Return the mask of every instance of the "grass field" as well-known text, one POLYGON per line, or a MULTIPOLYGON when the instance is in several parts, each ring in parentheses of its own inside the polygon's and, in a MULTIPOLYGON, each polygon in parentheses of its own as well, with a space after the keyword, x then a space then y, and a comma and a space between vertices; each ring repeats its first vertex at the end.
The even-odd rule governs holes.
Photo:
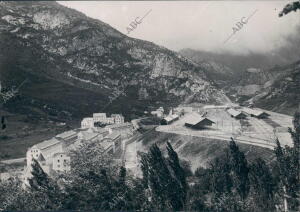
POLYGON ((5 115, 7 124, 7 129, 0 131, 0 160, 5 160, 17 158, 21 157, 25 157, 26 152, 29 147, 46 139, 48 139, 70 128, 68 125, 62 126, 57 125, 55 122, 50 122, 46 120, 29 120, 27 116, 23 115, 18 115, 9 113, 2 110, 1 114, 5 115))
MULTIPOLYGON (((157 143, 165 153, 165 146, 167 141, 169 141, 177 152, 180 158, 190 162, 193 171, 200 166, 203 167, 207 167, 211 161, 215 158, 224 154, 225 150, 228 146, 229 140, 222 141, 217 139, 204 138, 192 136, 175 134, 173 133, 167 133, 155 131, 152 131, 143 137, 137 146, 138 147, 138 151, 147 152, 152 144, 157 143)), ((273 160, 274 156, 273 151, 269 149, 241 143, 238 143, 239 147, 245 154, 247 158, 250 162, 259 157, 260 157, 269 162, 273 160)))

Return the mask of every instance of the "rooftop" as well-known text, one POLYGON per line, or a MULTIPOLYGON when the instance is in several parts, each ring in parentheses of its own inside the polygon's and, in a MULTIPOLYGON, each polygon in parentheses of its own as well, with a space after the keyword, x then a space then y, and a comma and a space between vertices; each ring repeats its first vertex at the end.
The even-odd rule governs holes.
POLYGON ((208 120, 214 123, 213 121, 205 117, 203 117, 197 113, 193 113, 189 115, 186 120, 185 123, 187 123, 191 125, 195 125, 204 120, 208 120))
POLYGON ((241 114, 242 114, 242 112, 231 108, 227 110, 228 113, 235 117, 241 114))
POLYGON ((76 136, 77 134, 78 133, 73 130, 69 130, 71 131, 67 131, 62 133, 55 136, 56 138, 60 138, 64 139, 69 137, 72 136, 76 136))
POLYGON ((100 146, 105 150, 106 150, 110 147, 114 145, 114 143, 112 142, 106 141, 104 141, 100 143, 100 146))
POLYGON ((108 138, 113 140, 120 136, 121 135, 117 132, 113 132, 113 133, 107 135, 105 138, 108 138))
POLYGON ((111 128, 109 129, 117 128, 126 127, 130 127, 133 125, 131 123, 127 122, 124 123, 116 124, 106 126, 105 128, 111 128))
POLYGON ((85 117, 87 118, 83 118, 82 121, 93 121, 93 118, 91 117, 85 117))
POLYGON ((170 115, 164 118, 166 121, 171 121, 177 118, 178 118, 180 117, 176 114, 171 114, 173 115, 170 115))
POLYGON ((242 110, 243 111, 249 114, 256 115, 254 116, 259 116, 265 113, 266 115, 267 113, 266 112, 259 110, 257 110, 249 108, 244 107, 242 110))
POLYGON ((123 117, 123 115, 121 114, 111 114, 111 118, 112 117, 120 116, 123 117))
POLYGON ((106 118, 106 113, 93 113, 93 117, 98 116, 105 116, 106 118))
POLYGON ((84 140, 89 140, 94 138, 98 136, 98 133, 86 131, 81 131, 83 132, 80 132, 84 140))
POLYGON ((38 149, 42 150, 48 147, 61 143, 61 141, 60 141, 55 138, 50 138, 52 139, 46 140, 44 141, 35 145, 38 149))

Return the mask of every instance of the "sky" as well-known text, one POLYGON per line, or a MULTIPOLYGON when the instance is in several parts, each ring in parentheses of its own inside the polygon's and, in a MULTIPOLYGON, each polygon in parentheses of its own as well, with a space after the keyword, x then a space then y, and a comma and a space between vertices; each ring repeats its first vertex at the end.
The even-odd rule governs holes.
POLYGON ((127 36, 149 41, 176 51, 186 48, 191 48, 197 50, 216 52, 230 52, 236 54, 247 54, 251 52, 260 53, 267 53, 283 47, 287 45, 291 37, 299 37, 300 21, 300 13, 293 12, 279 19, 278 14, 281 10, 289 1, 166 1, 156 1, 154 2, 148 1, 70 1, 64 2, 60 1, 59 3, 82 12, 88 16, 103 21, 121 32, 127 35, 127 29, 132 21, 137 20, 141 23, 127 36), (239 30, 236 24, 241 21, 245 22, 239 30), (141 22, 140 19, 148 13, 148 14, 141 22), (247 23, 245 20, 252 14, 247 23), (227 42, 226 40, 231 36, 227 42))

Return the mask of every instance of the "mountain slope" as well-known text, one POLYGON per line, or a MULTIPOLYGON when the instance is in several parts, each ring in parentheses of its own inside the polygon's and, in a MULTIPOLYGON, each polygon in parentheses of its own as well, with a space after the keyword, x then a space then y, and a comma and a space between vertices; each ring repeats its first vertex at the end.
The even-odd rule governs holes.
POLYGON ((260 93, 248 101, 253 102, 256 106, 271 110, 288 114, 293 115, 296 110, 300 108, 300 65, 300 61, 285 67, 278 68, 277 72, 280 73, 277 77, 270 82, 266 83, 264 89, 260 93))
POLYGON ((195 65, 176 53, 149 42, 127 37, 101 21, 89 18, 79 12, 62 6, 55 2, 0 2, 0 35, 1 49, 7 49, 7 52, 0 52, 1 78, 2 85, 8 87, 19 84, 22 80, 30 78, 21 91, 19 99, 12 101, 15 106, 19 100, 23 105, 43 108, 52 107, 57 111, 64 111, 71 116, 80 117, 92 112, 104 110, 108 112, 124 112, 128 119, 132 114, 139 114, 150 106, 162 104, 169 105, 178 104, 187 101, 191 102, 218 103, 226 100, 224 94, 213 86, 202 68, 195 65), (32 102, 39 102, 33 106, 32 102), (106 104, 113 100, 111 105, 106 104))
POLYGON ((184 49, 179 52, 183 55, 196 63, 201 67, 208 67, 212 66, 215 67, 210 69, 208 68, 204 69, 207 75, 214 80, 219 88, 223 89, 227 96, 233 100, 242 104, 253 103, 257 106, 267 109, 292 115, 298 106, 299 102, 299 67, 299 62, 292 62, 298 55, 294 55, 287 60, 288 56, 285 58, 277 58, 279 55, 272 56, 255 54, 243 55, 219 54, 188 49, 184 49))

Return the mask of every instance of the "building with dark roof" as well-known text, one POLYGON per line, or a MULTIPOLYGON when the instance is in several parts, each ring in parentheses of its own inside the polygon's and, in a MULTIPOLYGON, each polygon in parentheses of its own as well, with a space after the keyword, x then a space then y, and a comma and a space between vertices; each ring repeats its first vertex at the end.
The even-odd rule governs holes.
POLYGON ((242 107, 242 111, 251 116, 254 117, 261 119, 267 118, 269 115, 269 114, 263 111, 255 109, 248 108, 244 107, 243 109, 242 107))
POLYGON ((170 115, 166 117, 161 120, 161 125, 166 125, 170 124, 175 121, 179 119, 179 115, 175 114, 171 114, 173 115, 170 115))
POLYGON ((188 116, 186 121, 185 122, 185 126, 188 127, 196 129, 204 129, 210 126, 215 123, 211 120, 196 113, 194 113, 188 116))
POLYGON ((236 110, 232 108, 228 109, 227 111, 231 117, 233 117, 237 119, 244 119, 248 116, 246 114, 240 111, 236 110))

